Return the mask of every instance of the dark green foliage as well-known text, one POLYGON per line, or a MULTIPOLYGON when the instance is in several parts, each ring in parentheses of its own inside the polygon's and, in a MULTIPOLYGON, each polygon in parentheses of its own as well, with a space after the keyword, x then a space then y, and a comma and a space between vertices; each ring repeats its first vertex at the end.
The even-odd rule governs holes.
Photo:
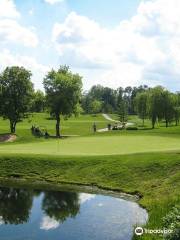
POLYGON ((94 113, 94 107, 92 106, 92 102, 96 101, 96 104, 98 101, 98 112, 100 112, 113 113, 116 109, 116 90, 114 90, 110 88, 101 86, 102 85, 95 85, 86 93, 84 95, 82 99, 82 106, 86 114, 87 113, 94 113))
POLYGON ((125 130, 138 130, 138 128, 134 126, 130 126, 125 128, 127 129, 125 130))
POLYGON ((60 115, 65 115, 68 117, 72 115, 72 113, 75 113, 77 109, 77 105, 79 104, 81 96, 82 81, 80 80, 82 79, 78 74, 74 74, 68 69, 70 68, 66 66, 62 66, 57 70, 59 71, 52 70, 48 73, 44 80, 44 86, 46 94, 47 102, 47 104, 50 110, 51 115, 55 116, 56 120, 56 136, 60 138, 60 115))
POLYGON ((148 96, 147 92, 144 91, 144 92, 137 94, 137 95, 134 102, 135 102, 136 112, 137 112, 139 117, 143 120, 143 127, 144 125, 144 121, 148 116, 148 96))
POLYGON ((126 95, 124 95, 124 90, 121 88, 120 88, 116 91, 118 92, 117 95, 117 111, 119 118, 120 122, 124 123, 125 122, 127 121, 128 113, 128 103, 126 95))
POLYGON ((45 96, 43 92, 39 90, 38 89, 35 93, 34 91, 32 103, 32 107, 31 111, 34 112, 43 112, 45 110, 45 106, 46 100, 45 96))
POLYGON ((144 121, 147 117, 151 120, 152 124, 152 128, 154 128, 156 123, 163 120, 165 121, 166 127, 168 127, 170 123, 174 121, 175 120, 177 126, 179 121, 180 115, 180 102, 178 99, 178 94, 175 94, 170 92, 164 88, 160 86, 156 86, 158 87, 148 89, 145 91, 140 93, 136 95, 135 102, 136 110, 140 118, 143 119, 143 124, 144 126, 144 121))
POLYGON ((44 197, 42 203, 42 210, 43 210, 45 214, 59 222, 63 223, 68 217, 75 217, 78 213, 80 209, 80 204, 78 194, 73 192, 64 192, 60 191, 62 192, 45 192, 44 197))
POLYGON ((166 240, 179 240, 180 238, 180 205, 176 205, 176 206, 172 208, 172 209, 166 216, 166 218, 165 216, 163 220, 164 224, 164 227, 169 230, 172 230, 173 232, 174 233, 167 234, 165 237, 166 240))
POLYGON ((27 191, 22 189, 6 188, 0 188, 0 215, 2 219, 5 224, 22 224, 27 222, 28 221, 30 212, 32 205, 33 196, 32 191, 27 191))
POLYGON ((0 112, 4 119, 9 119, 10 123, 10 127, 11 133, 15 133, 16 128, 16 124, 22 120, 27 115, 28 111, 30 111, 31 104, 33 91, 33 85, 31 81, 30 80, 31 76, 31 72, 22 67, 18 67, 14 66, 15 67, 7 67, 0 75, 0 89, 1 87, 0 96, 0 112))

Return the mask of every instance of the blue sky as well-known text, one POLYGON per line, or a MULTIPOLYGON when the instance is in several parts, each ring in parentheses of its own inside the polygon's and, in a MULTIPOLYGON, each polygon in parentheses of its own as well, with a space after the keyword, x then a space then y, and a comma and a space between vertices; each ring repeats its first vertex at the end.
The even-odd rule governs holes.
MULTIPOLYGON (((20 22, 25 25, 34 26, 37 28, 39 37, 42 39, 47 40, 47 42, 52 29, 55 22, 63 22, 66 18, 72 11, 77 13, 79 15, 85 16, 96 21, 103 26, 109 28, 109 29, 118 24, 122 20, 130 18, 134 15, 141 0, 109 0, 105 2, 104 0, 66 0, 62 2, 54 4, 49 4, 43 0, 28 0, 24 1, 20 0, 14 0, 15 3, 22 16, 20 22), (30 15, 30 10, 32 12, 30 15)), ((58 54, 57 56, 56 51, 51 52, 51 56, 49 59, 49 49, 46 53, 45 49, 38 49, 38 53, 36 49, 29 49, 30 52, 40 61, 45 64, 60 64, 58 54), (48 54, 45 58, 44 54, 48 54)), ((17 50, 23 52, 26 50, 20 46, 21 47, 17 50)))
POLYGON ((151 86, 158 85, 162 85, 175 91, 180 85, 179 79, 180 77, 180 25, 179 21, 180 9, 180 0, 174 0, 97 0, 28 0, 24 1, 20 0, 0 0, 0 70, 2 70, 8 65, 22 65, 32 71, 35 87, 42 89, 42 84, 43 78, 49 69, 56 68, 62 64, 68 64, 73 71, 80 73, 83 77, 84 89, 88 89, 95 84, 100 84, 115 88, 129 85, 136 86, 140 84, 147 84, 151 86))

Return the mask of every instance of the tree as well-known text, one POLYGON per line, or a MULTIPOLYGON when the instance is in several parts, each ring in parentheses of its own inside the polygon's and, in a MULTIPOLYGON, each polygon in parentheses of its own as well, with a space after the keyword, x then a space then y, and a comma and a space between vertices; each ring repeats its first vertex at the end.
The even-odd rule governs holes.
POLYGON ((159 120, 163 119, 163 99, 162 94, 164 90, 164 88, 160 86, 156 86, 158 87, 152 88, 149 92, 149 112, 149 117, 151 120, 152 124, 152 128, 154 129, 156 121, 159 120))
POLYGON ((126 122, 128 117, 128 106, 127 102, 123 99, 119 104, 118 107, 119 107, 118 111, 119 119, 122 123, 126 122))
POLYGON ((180 107, 177 106, 177 108, 175 105, 174 110, 174 115, 176 126, 178 126, 180 118, 180 107))
POLYGON ((110 88, 101 86, 102 85, 94 85, 89 91, 84 94, 82 104, 83 108, 86 113, 90 113, 91 111, 91 106, 93 101, 98 101, 100 104, 101 102, 101 108, 100 112, 112 113, 113 112, 116 110, 116 90, 114 90, 110 88))
POLYGON ((42 208, 43 212, 51 218, 53 218, 57 221, 63 223, 66 219, 70 217, 73 218, 79 213, 80 207, 79 197, 77 193, 69 192, 55 192, 50 191, 52 192, 46 192, 44 193, 44 197, 42 203, 42 208))
POLYGON ((16 124, 22 120, 27 114, 30 109, 33 91, 33 85, 30 79, 31 77, 31 72, 22 67, 12 66, 14 67, 7 67, 0 75, 0 97, 1 103, 0 112, 4 119, 9 119, 10 123, 10 127, 11 133, 15 133, 16 129, 16 124))
POLYGON ((34 92, 33 96, 32 109, 33 112, 43 112, 45 108, 45 96, 43 92, 39 90, 35 91, 37 92, 34 92))
POLYGON ((22 224, 27 222, 28 221, 32 206, 33 200, 33 191, 29 190, 20 189, 8 188, 0 188, 0 215, 2 219, 5 224, 22 224))
POLYGON ((117 107, 118 114, 119 116, 119 120, 123 123, 127 121, 128 111, 128 105, 127 100, 125 95, 124 97, 124 90, 121 88, 119 88, 118 91, 117 107))
POLYGON ((132 114, 132 101, 131 97, 132 93, 133 90, 131 86, 129 86, 125 88, 124 91, 124 98, 126 99, 128 111, 128 114, 132 114))
POLYGON ((136 97, 139 93, 145 92, 146 90, 151 89, 146 85, 141 85, 138 87, 133 87, 131 94, 131 114, 136 114, 136 105, 135 101, 136 97))
POLYGON ((174 115, 176 126, 179 124, 180 116, 180 94, 178 91, 175 95, 174 93, 174 115))
POLYGON ((136 110, 139 116, 143 121, 143 127, 144 125, 144 121, 145 119, 148 115, 148 92, 144 92, 137 94, 137 95, 135 99, 136 110))
POLYGON ((173 120, 175 113, 174 104, 175 106, 174 98, 173 94, 166 90, 162 92, 162 106, 163 118, 164 118, 166 123, 166 127, 168 127, 169 123, 173 120))
POLYGON ((101 112, 102 106, 102 102, 97 100, 93 100, 90 105, 90 111, 92 114, 96 114, 101 112))
POLYGON ((76 110, 81 97, 82 79, 82 77, 77 74, 73 74, 69 69, 69 67, 65 66, 59 66, 61 67, 57 70, 59 71, 51 70, 44 79, 44 86, 47 97, 47 105, 48 105, 50 109, 51 115, 54 115, 56 119, 56 136, 60 138, 60 122, 61 118, 60 117, 61 115, 65 115, 68 117, 72 115, 76 110))

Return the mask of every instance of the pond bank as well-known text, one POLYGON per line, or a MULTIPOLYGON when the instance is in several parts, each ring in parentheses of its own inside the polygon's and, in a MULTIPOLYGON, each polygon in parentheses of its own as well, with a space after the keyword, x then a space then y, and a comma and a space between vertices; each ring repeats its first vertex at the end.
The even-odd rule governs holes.
MULTIPOLYGON (((33 184, 35 182, 47 182, 51 184, 68 183, 84 185, 97 186, 105 189, 134 194, 138 193, 143 197, 139 200, 139 204, 147 209, 149 213, 149 221, 146 226, 153 229, 162 227, 162 219, 175 204, 180 201, 179 193, 180 189, 180 153, 164 153, 159 153, 134 154, 128 155, 106 156, 91 156, 87 157, 83 156, 57 156, 17 154, 5 154, 0 156, 0 178, 24 179, 33 184)), ((147 235, 140 239, 153 239, 153 236, 149 236, 147 235)), ((161 237, 157 238, 158 239, 162 239, 161 237)))
POLYGON ((51 183, 47 181, 33 181, 33 179, 29 179, 7 178, 1 178, 0 176, 0 186, 5 187, 23 188, 27 188, 32 189, 30 188, 36 189, 56 191, 64 191, 68 190, 70 192, 74 192, 74 191, 78 192, 82 192, 92 194, 99 194, 119 198, 136 202, 140 200, 140 196, 139 196, 135 194, 130 194, 126 193, 116 190, 105 188, 103 188, 99 186, 87 185, 75 183, 58 183, 54 182, 51 183))

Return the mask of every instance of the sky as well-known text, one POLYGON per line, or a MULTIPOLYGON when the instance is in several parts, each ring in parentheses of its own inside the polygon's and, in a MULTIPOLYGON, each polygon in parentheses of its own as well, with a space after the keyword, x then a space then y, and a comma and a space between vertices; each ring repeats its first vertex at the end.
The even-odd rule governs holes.
POLYGON ((22 66, 32 71, 32 80, 36 89, 43 89, 43 78, 51 68, 57 69, 61 65, 67 64, 73 72, 78 73, 83 77, 83 82, 84 90, 88 90, 92 85, 99 84, 114 88, 130 86, 137 86, 143 84, 151 86, 161 85, 173 91, 180 90, 180 1, 178 0, 65 0, 0 0, 0 71, 4 70, 6 66, 11 66, 15 65, 22 66))

